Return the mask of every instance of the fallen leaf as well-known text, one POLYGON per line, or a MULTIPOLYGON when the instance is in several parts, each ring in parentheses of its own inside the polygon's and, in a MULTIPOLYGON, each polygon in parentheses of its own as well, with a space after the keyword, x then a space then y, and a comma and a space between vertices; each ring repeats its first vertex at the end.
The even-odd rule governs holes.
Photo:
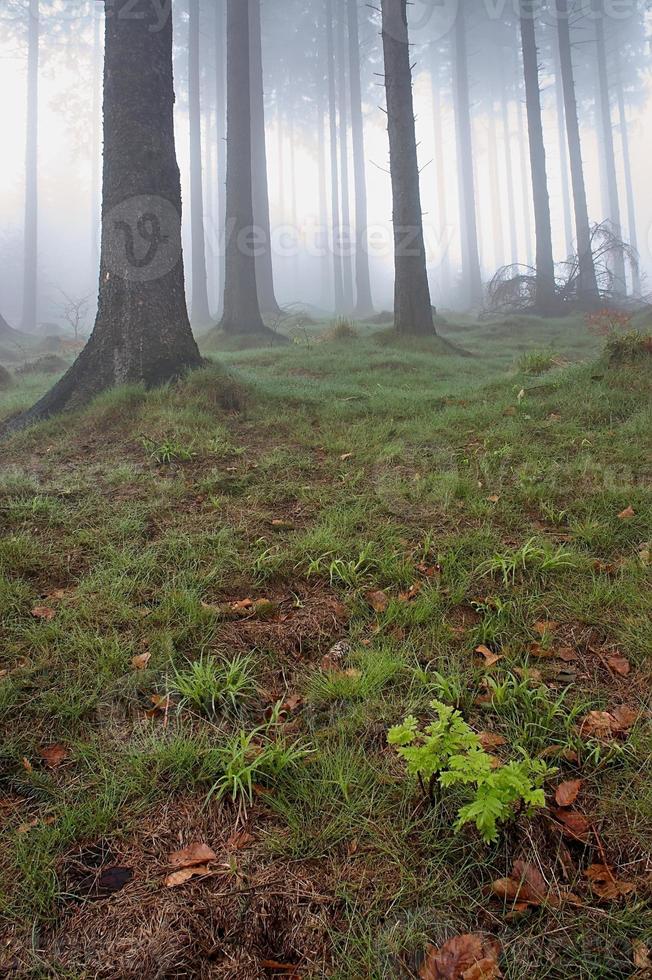
POLYGON ((588 841, 590 833, 590 823, 585 815, 577 811, 562 809, 558 809, 554 811, 554 816, 561 825, 563 833, 570 838, 583 843, 588 841))
POLYGON ((340 461, 345 461, 353 457, 354 454, 352 452, 348 452, 341 455, 340 456, 340 461))
POLYGON ((254 836, 244 829, 231 834, 227 841, 227 847, 233 850, 241 850, 245 849, 255 840, 254 836))
POLYGON ((635 512, 631 505, 617 515, 620 520, 629 520, 635 516, 635 512))
POLYGON ((442 574, 442 570, 440 564, 433 565, 429 565, 425 563, 420 563, 416 566, 416 570, 427 577, 434 577, 442 574))
POLYGON ((50 621, 55 617, 55 611, 53 608, 46 606, 36 606, 31 611, 31 615, 35 618, 50 621))
POLYGON ((502 736, 496 733, 488 732, 482 732, 478 734, 481 747, 487 752, 493 749, 506 745, 506 739, 502 736))
POLYGON ((404 602, 409 602, 413 600, 420 593, 422 588, 422 584, 417 582, 412 585, 408 590, 399 594, 399 601, 404 602))
POLYGON ((495 503, 499 502, 500 498, 500 496, 496 494, 492 494, 486 498, 488 502, 495 503))
POLYGON ((556 658, 568 663, 579 661, 579 654, 570 647, 562 647, 555 650, 555 655, 556 658))
POLYGON ((172 873, 165 878, 165 885, 169 888, 179 887, 194 877, 211 875, 211 870, 208 865, 200 865, 190 867, 186 867, 172 873))
POLYGON ((133 879, 133 871, 130 867, 112 866, 102 870, 98 876, 96 872, 86 875, 77 883, 76 890, 79 894, 94 898, 105 897, 121 890, 133 879))
POLYGON ((582 779, 563 781, 557 788, 555 794, 556 803, 561 807, 567 807, 572 805, 577 798, 581 789, 583 783, 582 779))
POLYGON ((543 646, 537 642, 529 644, 529 653, 533 656, 542 659, 554 659, 555 653, 552 648, 543 646))
POLYGON ((171 696, 168 694, 162 695, 152 694, 149 699, 153 706, 152 708, 147 710, 145 714, 148 718, 153 718, 161 714, 167 714, 172 704, 171 696))
POLYGON ((381 590, 367 592, 366 596, 367 600, 376 613, 382 613, 387 610, 389 603, 389 599, 386 593, 381 590))
POLYGON ((439 948, 430 945, 426 951, 426 955, 419 972, 420 980, 493 980, 502 976, 498 962, 501 951, 501 946, 497 939, 481 934, 466 934, 451 938, 439 948))
POLYGON ((637 970, 648 971, 652 974, 652 957, 649 947, 639 940, 632 941, 633 961, 637 970))
POLYGON ((217 856, 213 849, 204 843, 196 842, 181 850, 173 852, 169 857, 169 863, 172 867, 181 868, 186 868, 195 865, 204 864, 207 862, 216 860, 217 856))
POLYGON ((541 637, 546 634, 554 632, 558 626, 558 622, 543 620, 534 624, 532 628, 534 632, 538 633, 541 637))
POLYGON ((273 519, 271 522, 271 526, 276 530, 292 530, 296 527, 292 522, 282 519, 273 519))
POLYGON ((628 732, 635 724, 639 717, 639 712, 625 705, 621 705, 611 710, 611 714, 616 723, 616 730, 622 732, 628 732))
POLYGON ((131 658, 131 664, 135 670, 145 670, 147 667, 151 658, 151 653, 148 651, 141 654, 136 655, 131 658))
POLYGON ((631 664, 625 657, 619 654, 617 654, 607 658, 607 664, 612 671, 622 677, 627 677, 631 671, 631 664))
POLYGON ((475 653, 480 655, 484 658, 485 664, 488 667, 492 666, 496 663, 503 659, 502 655, 495 654, 485 645, 482 644, 475 648, 475 653))
POLYGON ((53 769, 57 768, 70 757, 66 747, 59 743, 53 744, 41 747, 39 751, 39 755, 47 767, 53 769))
POLYGON ((605 711, 600 711, 592 710, 585 716, 580 724, 580 733, 582 736, 586 735, 598 738, 607 738, 612 736, 615 730, 615 721, 611 714, 605 711))
POLYGON ((239 612, 248 611, 252 609, 254 605, 254 601, 250 598, 247 598, 231 603, 231 609, 235 612, 239 612))
POLYGON ((594 562, 594 570, 600 574, 612 575, 617 573, 618 569, 618 565, 613 562, 606 562, 600 559, 596 559, 594 562))
POLYGON ((636 890, 636 884, 629 882, 625 882, 617 879, 611 870, 605 864, 593 864, 584 872, 590 883, 592 892, 605 901, 611 901, 630 894, 636 890))

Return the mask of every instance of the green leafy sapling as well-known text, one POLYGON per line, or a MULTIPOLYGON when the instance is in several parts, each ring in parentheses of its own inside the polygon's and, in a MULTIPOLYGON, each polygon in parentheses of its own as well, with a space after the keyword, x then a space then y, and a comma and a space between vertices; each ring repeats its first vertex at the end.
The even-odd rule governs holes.
POLYGON ((430 705, 437 713, 437 718, 421 730, 417 719, 411 716, 389 730, 388 741, 405 761, 409 775, 417 777, 424 789, 426 781, 431 799, 436 781, 443 789, 459 784, 473 787, 474 798, 459 810, 456 831, 471 821, 475 825, 486 843, 494 841, 498 838, 498 825, 511 817, 515 804, 522 803, 529 812, 546 804, 542 784, 552 772, 545 762, 524 756, 520 761, 512 761, 504 765, 496 765, 496 759, 483 750, 479 738, 464 720, 460 711, 434 700, 430 705))

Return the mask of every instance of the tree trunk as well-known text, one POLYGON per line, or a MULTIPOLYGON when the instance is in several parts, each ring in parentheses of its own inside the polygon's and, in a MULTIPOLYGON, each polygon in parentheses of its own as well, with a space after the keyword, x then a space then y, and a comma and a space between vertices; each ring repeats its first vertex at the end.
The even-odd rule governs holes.
POLYGON ((364 137, 361 88, 358 7, 358 0, 348 0, 349 75, 350 79, 351 112, 354 174, 355 211, 355 240, 356 244, 355 261, 356 297, 354 316, 365 317, 373 313, 373 303, 371 293, 367 231, 368 217, 364 137))
POLYGON ((442 100, 438 77, 437 46, 433 43, 431 47, 431 90, 433 109, 434 146, 437 189, 437 203, 439 218, 438 226, 440 265, 440 290, 443 297, 448 297, 450 291, 451 275, 449 243, 448 238, 448 213, 447 186, 442 115, 442 100))
POLYGON ((327 53, 329 107, 331 188, 333 276, 334 284, 335 313, 344 313, 344 295, 340 214, 338 158, 337 129, 337 111, 335 73, 333 6, 333 0, 326 0, 326 19, 327 53))
POLYGON ((190 185, 191 213, 191 254, 192 274, 191 321, 197 327, 207 327, 211 322, 208 297, 204 221, 204 202, 202 156, 200 73, 200 9, 199 0, 189 0, 188 81, 190 185))
POLYGON ((537 0, 520 0, 520 20, 526 100, 535 222, 536 252, 536 285, 535 308, 543 315, 553 315, 557 310, 549 195, 548 188, 539 81, 538 54, 536 40, 533 3, 537 0))
POLYGON ((531 213, 531 201, 532 197, 530 188, 531 179, 527 161, 527 139, 523 105, 523 101, 519 94, 517 98, 519 155, 519 165, 521 177, 522 209, 523 228, 525 239, 525 258, 528 266, 532 267, 534 262, 532 250, 533 239, 531 213))
POLYGON ((498 159, 497 118, 493 99, 490 105, 488 125, 488 149, 489 175, 491 191, 491 202, 493 237, 494 259, 496 268, 502 268, 505 264, 505 245, 503 223, 503 209, 502 205, 498 159))
POLYGON ((632 263, 632 293, 639 298, 641 294, 641 281, 638 254, 638 241, 636 211, 632 177, 631 158, 627 118, 622 79, 619 79, 618 90, 619 121, 621 134, 628 217, 628 230, 629 244, 634 252, 634 259, 632 263))
POLYGON ((23 297, 21 329, 30 333, 36 329, 38 313, 38 284, 37 280, 38 254, 38 128, 39 106, 39 0, 30 0, 27 12, 28 20, 27 103, 26 132, 25 180, 23 297))
POLYGON ((337 7, 337 61, 338 79, 340 170, 342 229, 343 246, 342 255, 344 306, 347 313, 353 310, 354 305, 352 252, 353 240, 351 224, 349 175, 348 122, 348 83, 346 29, 347 15, 344 0, 339 0, 337 7))
POLYGON ((101 48, 101 9, 96 0, 90 0, 93 29, 92 72, 92 115, 91 138, 91 243, 90 260, 92 265, 91 278, 96 274, 99 255, 99 248, 101 221, 101 187, 100 183, 101 147, 101 87, 102 83, 101 48))
POLYGON ((271 247, 271 232, 265 124, 264 89, 260 0, 250 0, 251 111, 252 131, 252 177, 254 222, 260 241, 256 256, 256 275, 259 305, 262 312, 276 314, 281 312, 275 296, 271 247))
POLYGON ((560 74, 563 88, 564 111, 570 161, 579 267, 578 288, 578 298, 580 305, 589 309, 596 307, 600 301, 593 258, 591 236, 585 184, 571 48, 568 0, 557 0, 557 30, 560 74))
MULTIPOLYGON (((325 123, 326 109, 323 91, 323 79, 320 72, 317 83, 317 96, 316 100, 317 120, 317 146, 318 190, 317 248, 319 253, 320 275, 320 304, 325 310, 333 300, 331 295, 330 266, 328 251, 329 234, 328 236, 326 158, 326 140, 325 123)), ((325 60, 325 55, 319 60, 323 64, 325 60)))
MULTIPOLYGON (((622 228, 615 158, 606 49, 603 19, 606 15, 602 2, 596 20, 596 39, 598 78, 598 101, 599 117, 603 143, 606 185, 609 204, 609 218, 613 234, 619 241, 622 237, 622 228)), ((614 249, 612 256, 614 283, 614 294, 621 296, 627 295, 624 255, 622 249, 614 249)))
POLYGON ((186 305, 181 238, 181 187, 174 142, 172 52, 172 17, 167 17, 162 28, 154 29, 158 19, 154 5, 145 8, 141 19, 107 16, 105 31, 103 201, 98 311, 93 335, 73 366, 39 403, 7 425, 9 432, 66 409, 80 407, 101 391, 117 385, 143 383, 149 387, 175 379, 189 369, 201 366, 201 358, 191 332, 186 305))
POLYGON ((556 46, 553 44, 555 63, 554 67, 557 128, 562 204, 565 246, 567 255, 571 256, 574 250, 573 227, 571 213, 569 167, 569 145, 567 141, 568 127, 565 118, 565 93, 561 69, 561 56, 558 37, 556 46))
POLYGON ((226 247, 224 309, 221 325, 225 333, 232 335, 264 334, 268 331, 263 322, 258 304, 255 254, 258 244, 255 234, 253 215, 249 23, 250 0, 227 0, 227 173, 226 196, 226 247))
POLYGON ((503 90, 500 94, 502 119, 503 143, 507 189, 508 215, 510 239, 510 255, 512 264, 517 264, 519 256, 516 211, 514 188, 514 178, 512 152, 512 144, 507 82, 504 78, 503 90))
POLYGON ((435 335, 426 264, 422 219, 408 32, 406 0, 382 0, 382 32, 393 204, 395 277, 394 325, 398 334, 417 335, 435 335))
POLYGON ((461 245, 464 286, 471 307, 480 307, 483 301, 483 290, 479 251, 473 158, 473 148, 469 90, 465 5, 468 0, 461 0, 455 23, 454 84, 454 100, 456 127, 459 192, 461 245))
POLYGON ((218 245, 217 293, 218 301, 217 319, 222 312, 224 291, 226 208, 226 77, 225 73, 226 55, 225 39, 226 31, 226 13, 223 0, 215 0, 215 41, 216 63, 215 85, 217 138, 216 143, 216 177, 218 189, 217 230, 216 238, 218 245))

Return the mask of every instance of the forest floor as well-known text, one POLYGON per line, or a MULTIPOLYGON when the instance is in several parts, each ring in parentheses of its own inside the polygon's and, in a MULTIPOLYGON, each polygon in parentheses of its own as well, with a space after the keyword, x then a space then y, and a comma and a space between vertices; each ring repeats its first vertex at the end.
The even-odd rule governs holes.
MULTIPOLYGON (((451 322, 441 333, 475 356, 443 353, 435 340, 401 345, 380 327, 350 339, 324 336, 328 324, 301 325, 289 347, 213 353, 216 363, 169 390, 109 392, 84 413, 49 422, 0 446, 0 824, 0 976, 77 978, 384 978, 458 976, 422 962, 426 950, 461 934, 481 932, 499 939, 501 975, 515 980, 650 977, 652 790, 650 775, 652 409, 649 363, 610 367, 581 321, 451 322), (496 844, 485 845, 474 828, 452 829, 465 790, 444 790, 431 806, 387 742, 387 730, 410 713, 429 720, 433 698, 458 707, 492 752, 506 761, 525 751, 559 768, 546 784, 547 807, 507 823, 496 844)), ((0 394, 0 416, 32 401, 52 380, 37 374, 0 394)), ((467 977, 498 976, 490 963, 467 977)))

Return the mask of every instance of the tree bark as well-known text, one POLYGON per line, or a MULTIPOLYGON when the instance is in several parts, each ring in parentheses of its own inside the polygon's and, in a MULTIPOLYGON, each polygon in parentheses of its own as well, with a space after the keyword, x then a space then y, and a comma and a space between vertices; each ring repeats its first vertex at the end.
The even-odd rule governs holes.
POLYGON ((593 258, 591 236, 583 164, 571 47, 568 0, 557 0, 557 25, 559 66, 563 90, 564 112, 570 161, 579 270, 578 285, 578 298, 580 305, 589 309, 596 307, 600 301, 593 258))
POLYGON ((367 226, 368 228, 368 215, 363 118, 362 109, 358 8, 358 0, 348 0, 349 75, 350 79, 351 111, 354 175, 355 210, 355 265, 356 299, 354 315, 358 317, 365 317, 373 313, 369 264, 367 226))
MULTIPOLYGON (((319 252, 320 276, 320 304, 325 310, 333 300, 331 292, 330 262, 328 252, 329 234, 328 236, 326 156, 326 129, 325 125, 326 109, 324 94, 323 77, 318 69, 316 106, 317 116, 317 147, 318 193, 317 245, 319 252)), ((318 64, 325 66, 325 50, 320 49, 320 58, 318 64)), ((323 39, 323 30, 319 34, 323 39)))
POLYGON ((281 310, 275 296, 271 244, 271 230, 266 145, 261 16, 260 0, 250 0, 251 113, 252 129, 252 183, 254 223, 259 234, 261 243, 256 255, 256 275, 259 305, 263 313, 279 314, 281 310))
POLYGON ((216 144, 216 177, 218 189, 217 230, 218 255, 217 284, 216 290, 218 298, 218 320, 223 308, 225 269, 226 191, 226 77, 225 73, 226 53, 225 43, 226 27, 226 15, 224 0, 215 0, 215 41, 216 63, 215 86, 217 139, 216 144))
POLYGON ((559 41, 559 34, 558 32, 557 45, 553 44, 555 61, 554 67, 556 108, 558 143, 564 234, 564 238, 567 255, 571 256, 574 250, 573 225, 571 214, 569 167, 569 145, 567 141, 568 128, 565 118, 565 99, 566 95, 562 78, 559 41))
POLYGON ((496 268, 502 268, 505 264, 505 244, 503 224, 503 212, 498 161, 497 116, 495 112, 495 102, 491 99, 488 124, 488 149, 489 175, 491 191, 491 202, 493 237, 494 257, 496 268))
MULTIPOLYGON (((596 20, 596 42, 598 77, 598 111, 603 143, 606 185, 609 207, 608 215, 612 232, 618 240, 622 239, 622 228, 615 158, 605 37, 603 19, 606 15, 602 1, 596 20)), ((614 293, 619 296, 625 296, 627 291, 624 256, 622 249, 614 249, 612 256, 614 283, 614 293)))
POLYGON ((337 108, 335 74, 333 7, 333 0, 326 0, 327 69, 328 73, 330 148, 331 191, 332 227, 332 249, 335 313, 344 313, 344 299, 343 268, 341 250, 340 212, 337 127, 337 108))
POLYGON ((202 151, 200 73, 200 0, 189 0, 188 87, 189 119, 190 196, 191 202, 191 255, 192 275, 191 318, 193 325, 200 328, 208 326, 211 322, 208 296, 204 220, 204 204, 202 151))
POLYGON ((511 264, 518 264, 518 243, 516 209, 514 189, 514 176, 512 152, 512 144, 507 82, 504 77, 503 82, 503 90, 500 94, 503 137, 503 144, 507 190, 508 215, 509 227, 511 264))
POLYGON ((633 186, 630 148, 627 117, 622 79, 619 79, 618 90, 619 122, 620 126, 626 193, 628 220, 628 232, 629 244, 633 250, 635 258, 632 263, 632 293, 639 298, 641 294, 641 280, 638 256, 638 237, 635 200, 633 186))
POLYGON ((39 37, 40 33, 39 10, 39 0, 29 0, 28 12, 27 94, 25 177, 23 296, 21 328, 27 332, 32 332, 37 328, 38 306, 38 131, 39 107, 39 37))
POLYGON ((92 115, 91 138, 91 243, 90 260, 92 265, 91 276, 95 277, 99 255, 99 246, 101 223, 101 183, 100 179, 101 149, 101 87, 102 83, 101 48, 101 9, 96 0, 90 0, 93 29, 92 74, 92 115))
POLYGON ((172 51, 172 17, 167 17, 162 28, 155 30, 158 19, 154 6, 145 8, 142 19, 107 16, 105 31, 103 194, 101 260, 97 319, 90 340, 70 370, 34 407, 8 423, 5 430, 10 432, 69 408, 80 407, 101 391, 117 385, 142 383, 149 387, 169 381, 202 364, 189 324, 185 297, 181 234, 181 188, 174 141, 172 51))
POLYGON ((393 204, 395 275, 394 325, 397 332, 404 335, 435 335, 427 272, 420 195, 420 183, 417 152, 407 18, 406 0, 382 0, 382 32, 393 204))
POLYGON ((448 237, 448 212, 447 189, 442 116, 442 100, 438 76, 437 46, 432 42, 431 47, 431 64, 430 68, 431 82, 431 91, 433 107, 433 122, 435 161, 437 190, 437 201, 439 220, 438 225, 440 265, 440 290, 443 297, 448 297, 450 291, 451 277, 450 251, 448 237))
POLYGON ((459 186, 460 224, 463 279, 470 307, 480 307, 483 301, 483 290, 479 250, 473 162, 473 148, 470 106, 465 7, 467 0, 461 0, 455 22, 454 81, 454 102, 456 126, 458 179, 459 186))
POLYGON ((536 285, 535 308, 543 315, 553 315, 557 310, 550 209, 539 82, 538 53, 536 41, 533 0, 520 0, 520 20, 528 128, 535 222, 536 252, 536 285))
POLYGON ((521 178, 522 210, 523 228, 525 239, 525 258, 528 266, 532 268, 534 260, 532 249, 533 240, 531 212, 531 178, 527 160, 528 153, 527 148, 527 139, 523 105, 523 101, 519 94, 517 98, 519 158, 519 165, 521 178))
POLYGON ((347 313, 354 309, 352 248, 353 244, 351 221, 349 175, 348 121, 348 81, 346 32, 347 14, 344 0, 339 0, 337 7, 337 51, 339 122, 341 207, 342 221, 342 263, 343 273, 344 307, 347 313))
POLYGON ((253 219, 251 115, 249 19, 250 0, 227 0, 227 173, 226 196, 226 241, 224 311, 221 326, 225 333, 232 335, 261 335, 268 332, 263 322, 258 304, 255 255, 258 246, 253 219))

